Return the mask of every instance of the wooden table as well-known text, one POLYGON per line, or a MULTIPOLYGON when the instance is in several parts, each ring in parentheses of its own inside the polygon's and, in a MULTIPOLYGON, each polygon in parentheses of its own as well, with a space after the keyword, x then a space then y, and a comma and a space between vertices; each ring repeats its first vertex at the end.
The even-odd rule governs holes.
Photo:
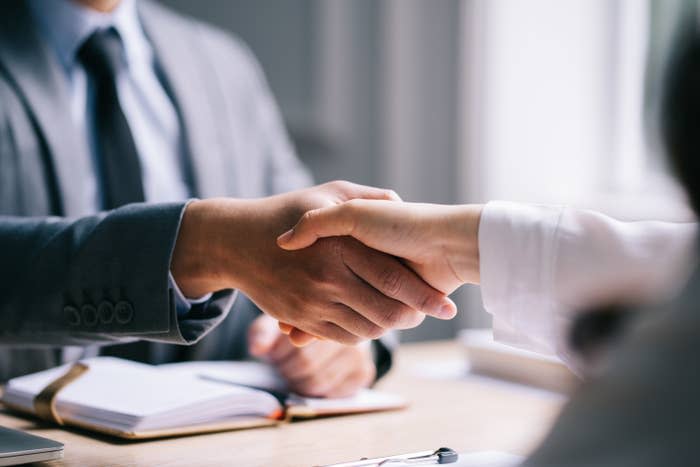
POLYGON ((126 442, 105 437, 98 437, 82 432, 57 429, 37 422, 0 412, 0 425, 21 429, 65 443, 65 459, 44 466, 193 466, 197 465, 274 466, 306 466, 429 449, 447 446, 462 452, 473 450, 501 450, 524 455, 542 438, 563 402, 562 396, 475 376, 450 377, 441 374, 440 366, 458 364, 462 356, 458 345, 449 341, 406 345, 399 352, 395 369, 380 385, 381 389, 402 394, 412 400, 411 408, 402 411, 305 421, 277 427, 141 442, 126 442))

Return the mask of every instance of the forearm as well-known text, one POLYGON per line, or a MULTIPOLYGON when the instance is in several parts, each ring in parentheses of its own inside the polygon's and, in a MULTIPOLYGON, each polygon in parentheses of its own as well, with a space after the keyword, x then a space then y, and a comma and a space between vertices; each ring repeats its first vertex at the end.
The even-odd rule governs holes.
POLYGON ((694 257, 696 225, 653 222, 620 222, 595 212, 558 207, 496 202, 487 204, 483 212, 479 230, 481 283, 484 306, 494 317, 494 332, 497 339, 523 348, 570 357, 567 339, 570 322, 576 312, 604 304, 634 301, 648 301, 657 298, 675 284, 684 283, 685 261, 694 257))
POLYGON ((26 218, 8 217, 0 218, 0 242, 3 252, 3 268, 1 274, 0 313, 3 319, 0 341, 10 344, 75 344, 141 337, 180 342, 184 339, 180 335, 168 283, 168 270, 184 204, 132 205, 106 213, 74 220, 59 218, 26 218))

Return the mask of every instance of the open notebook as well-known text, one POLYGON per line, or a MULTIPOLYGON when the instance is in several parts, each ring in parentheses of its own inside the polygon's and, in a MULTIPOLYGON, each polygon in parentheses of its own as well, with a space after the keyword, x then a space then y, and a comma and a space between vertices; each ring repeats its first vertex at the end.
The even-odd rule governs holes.
MULTIPOLYGON (((140 439, 273 425, 284 419, 304 418, 405 408, 407 402, 399 396, 368 390, 362 391, 354 397, 342 399, 324 399, 306 398, 287 393, 283 382, 273 369, 263 364, 250 362, 191 362, 154 366, 111 357, 99 357, 82 361, 89 367, 87 372, 61 390, 56 397, 56 411, 67 425, 72 425, 125 438, 140 439)), ((9 408, 35 415, 34 398, 48 385, 67 372, 69 365, 59 367, 12 379, 5 388, 2 401, 9 408)))

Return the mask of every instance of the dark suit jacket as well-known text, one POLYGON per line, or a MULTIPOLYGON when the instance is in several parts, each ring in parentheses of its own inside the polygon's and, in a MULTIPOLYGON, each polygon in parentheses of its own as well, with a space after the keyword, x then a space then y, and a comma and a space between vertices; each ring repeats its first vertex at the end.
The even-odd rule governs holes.
MULTIPOLYGON (((220 359, 245 357, 245 332, 250 320, 260 312, 241 294, 229 314, 233 291, 223 292, 178 321, 167 279, 170 257, 184 205, 133 205, 97 215, 76 188, 90 176, 88 149, 66 116, 68 108, 65 79, 56 58, 38 32, 22 0, 0 1, 0 258, 0 380, 59 364, 63 353, 60 346, 139 340, 195 345, 186 348, 143 342, 110 348, 109 353, 155 363, 183 359, 220 359)), ((163 83, 176 106, 183 130, 191 192, 197 197, 260 197, 310 185, 310 176, 295 155, 261 71, 250 51, 240 42, 221 31, 175 13, 158 4, 144 1, 139 3, 139 16, 155 51, 163 83)), ((387 366, 389 354, 383 346, 378 346, 382 369, 387 366)))

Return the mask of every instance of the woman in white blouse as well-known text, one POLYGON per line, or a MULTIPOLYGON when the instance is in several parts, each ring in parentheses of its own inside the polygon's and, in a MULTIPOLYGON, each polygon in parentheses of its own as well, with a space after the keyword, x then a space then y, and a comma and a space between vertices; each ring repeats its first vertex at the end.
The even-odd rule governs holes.
MULTIPOLYGON (((690 271, 696 232, 696 223, 639 222, 621 222, 595 212, 559 207, 493 202, 483 205, 462 205, 454 206, 358 200, 308 212, 292 230, 279 237, 278 244, 285 249, 305 248, 321 237, 349 235, 371 247, 405 259, 413 269, 436 289, 448 294, 464 283, 480 284, 485 308, 493 315, 494 335, 497 340, 531 350, 558 355, 566 361, 573 361, 568 344, 569 327, 575 313, 598 305, 619 302, 639 304, 665 298, 683 284, 690 271)), ((293 330, 290 337, 300 343, 306 338, 299 330, 293 330)))
MULTIPOLYGON (((449 292, 464 282, 481 283, 486 308, 494 315, 495 338, 536 350, 557 353, 570 363, 575 354, 569 351, 566 337, 576 311, 609 304, 648 302, 644 306, 630 308, 635 313, 594 375, 576 391, 539 447, 523 462, 522 467, 588 467, 593 466, 644 467, 697 465, 700 454, 698 443, 700 402, 700 269, 696 264, 696 225, 653 222, 622 223, 593 212, 561 208, 494 203, 483 206, 441 206, 355 201, 306 214, 294 229, 277 240, 283 248, 296 249, 313 243, 318 236, 351 235, 368 245, 402 257, 437 288, 449 292)), ((700 212, 700 32, 697 14, 688 14, 664 82, 660 119, 663 140, 672 166, 684 186, 696 215, 700 212)))

